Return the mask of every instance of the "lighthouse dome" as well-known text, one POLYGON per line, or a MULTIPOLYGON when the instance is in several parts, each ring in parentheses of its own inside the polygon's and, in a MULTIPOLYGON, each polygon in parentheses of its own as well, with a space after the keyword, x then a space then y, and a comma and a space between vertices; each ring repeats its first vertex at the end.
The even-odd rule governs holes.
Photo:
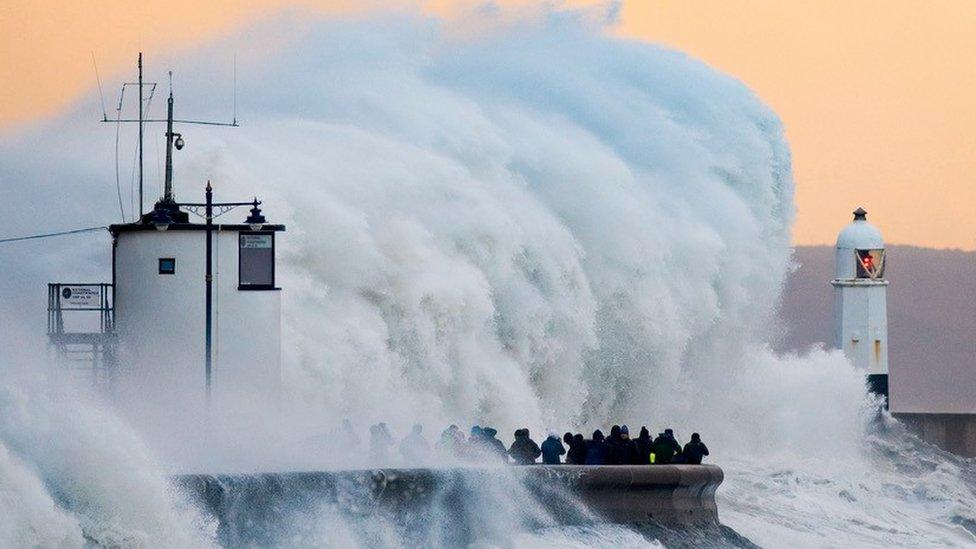
POLYGON ((851 250, 856 249, 866 250, 883 249, 884 245, 883 238, 880 231, 873 225, 866 221, 867 212, 860 207, 852 213, 854 213, 854 220, 841 231, 838 236, 836 246, 839 249, 851 250))
POLYGON ((876 227, 868 223, 866 219, 867 212, 863 208, 859 208, 853 212, 855 218, 839 233, 836 245, 836 251, 835 274, 837 279, 860 279, 883 280, 885 261, 884 241, 880 232, 876 227))

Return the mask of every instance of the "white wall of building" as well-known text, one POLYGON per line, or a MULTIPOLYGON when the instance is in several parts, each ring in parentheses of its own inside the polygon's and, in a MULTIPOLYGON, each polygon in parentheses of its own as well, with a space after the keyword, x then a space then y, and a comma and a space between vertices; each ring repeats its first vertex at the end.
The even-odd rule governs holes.
MULTIPOLYGON (((205 231, 171 229, 166 231, 131 231, 118 233, 115 254, 115 319, 122 376, 142 389, 148 399, 164 401, 174 391, 205 394, 205 231), (159 258, 175 258, 176 274, 159 274, 159 258)), ((281 347, 280 330, 281 309, 280 290, 244 291, 238 289, 238 230, 223 230, 214 233, 213 384, 214 397, 241 390, 276 391, 279 383, 281 347)))

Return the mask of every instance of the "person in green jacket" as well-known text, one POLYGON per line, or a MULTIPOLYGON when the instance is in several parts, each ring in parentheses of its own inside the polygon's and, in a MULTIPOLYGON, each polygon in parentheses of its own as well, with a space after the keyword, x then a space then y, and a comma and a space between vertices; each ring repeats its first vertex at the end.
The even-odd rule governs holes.
POLYGON ((655 456, 654 464, 668 464, 672 463, 675 456, 681 452, 681 447, 674 437, 672 429, 666 429, 664 433, 659 434, 652 444, 652 452, 655 456))

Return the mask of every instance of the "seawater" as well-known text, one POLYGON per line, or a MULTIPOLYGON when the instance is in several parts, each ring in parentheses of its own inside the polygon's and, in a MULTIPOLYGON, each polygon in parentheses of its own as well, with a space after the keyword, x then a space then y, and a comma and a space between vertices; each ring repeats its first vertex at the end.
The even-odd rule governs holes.
MULTIPOLYGON (((220 133, 194 129, 177 161, 177 196, 190 201, 209 178, 221 197, 260 195, 268 218, 289 225, 279 244, 279 283, 283 287, 285 348, 282 399, 224 394, 220 411, 203 418, 193 405, 198 395, 173 395, 165 409, 148 410, 92 390, 44 357, 37 280, 108 276, 108 240, 45 240, 43 249, 0 247, 3 334, 0 413, 0 546, 203 547, 220 543, 215 520, 195 507, 167 479, 176 474, 348 467, 364 463, 365 455, 335 443, 340 420, 350 417, 366 439, 368 425, 385 420, 399 436, 421 422, 430 441, 449 423, 493 425, 505 436, 516 428, 592 431, 616 423, 675 429, 681 439, 700 431, 727 475, 718 500, 725 530, 701 534, 635 530, 604 524, 573 528, 526 518, 545 515, 502 492, 471 492, 485 508, 466 522, 476 546, 738 545, 790 546, 961 546, 974 544, 973 464, 923 444, 878 411, 859 373, 837 352, 814 348, 790 356, 772 353, 767 342, 782 335, 774 313, 784 278, 792 264, 789 238, 795 210, 789 148, 778 118, 743 84, 678 51, 610 36, 611 11, 546 8, 524 12, 488 8, 450 22, 404 11, 339 20, 287 13, 206 46, 158 62, 178 69, 180 108, 205 116, 226 103, 226 92, 208 84, 232 78, 212 60, 239 56, 241 129, 220 133)), ((115 132, 96 133, 91 96, 70 112, 3 136, 0 146, 5 188, 12 189, 0 222, 3 234, 48 230, 30 205, 44 203, 62 218, 111 221, 118 200, 109 169, 115 132)), ((413 534, 381 521, 355 522, 324 509, 277 539, 279 546, 404 546, 413 534)))

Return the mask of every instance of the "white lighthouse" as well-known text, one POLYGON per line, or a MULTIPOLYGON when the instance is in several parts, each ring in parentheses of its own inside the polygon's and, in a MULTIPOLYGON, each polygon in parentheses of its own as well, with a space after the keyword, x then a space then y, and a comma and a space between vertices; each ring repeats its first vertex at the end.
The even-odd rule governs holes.
POLYGON ((883 239, 879 230, 867 222, 867 211, 859 208, 853 212, 855 219, 838 234, 835 261, 835 278, 831 282, 835 289, 835 346, 842 350, 857 368, 865 372, 871 391, 888 397, 888 345, 886 295, 888 282, 884 277, 886 259, 883 239))

